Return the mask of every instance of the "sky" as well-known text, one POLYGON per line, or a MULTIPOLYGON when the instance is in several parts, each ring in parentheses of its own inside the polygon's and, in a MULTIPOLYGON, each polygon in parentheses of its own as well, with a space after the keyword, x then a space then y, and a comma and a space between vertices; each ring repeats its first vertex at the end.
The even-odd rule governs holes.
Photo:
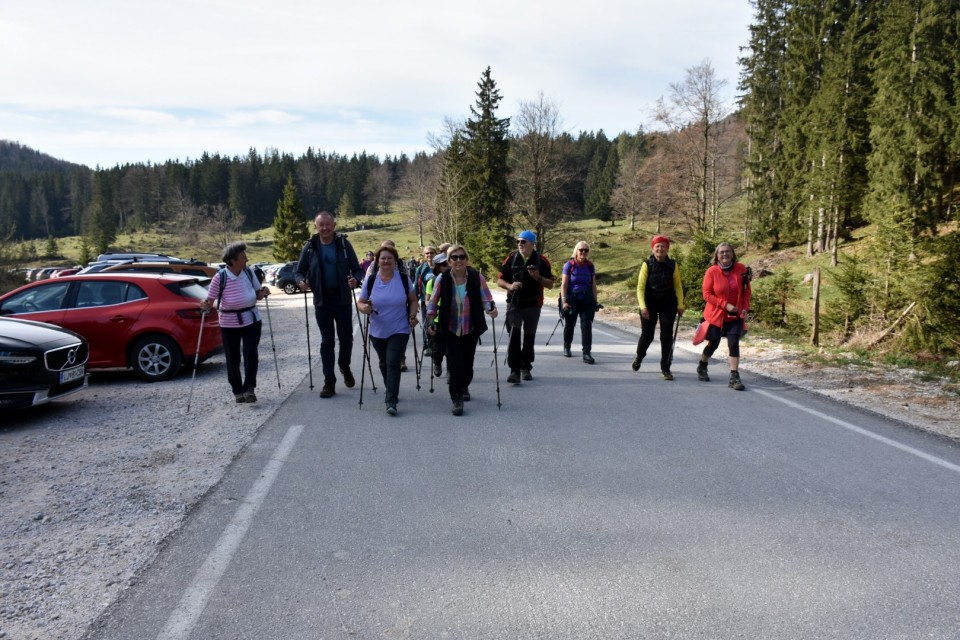
POLYGON ((74 163, 106 168, 117 164, 197 159, 205 152, 233 156, 273 149, 299 157, 308 149, 344 155, 365 152, 382 157, 432 150, 431 140, 444 134, 446 123, 468 119, 480 78, 488 65, 502 97, 497 116, 510 117, 541 94, 559 109, 562 131, 603 131, 609 135, 656 128, 652 115, 657 99, 669 95, 671 83, 683 83, 687 70, 708 60, 725 89, 724 98, 734 107, 741 47, 746 46, 752 11, 749 0, 490 0, 483 2, 376 0, 83 0, 0 0, 0 137, 74 163))

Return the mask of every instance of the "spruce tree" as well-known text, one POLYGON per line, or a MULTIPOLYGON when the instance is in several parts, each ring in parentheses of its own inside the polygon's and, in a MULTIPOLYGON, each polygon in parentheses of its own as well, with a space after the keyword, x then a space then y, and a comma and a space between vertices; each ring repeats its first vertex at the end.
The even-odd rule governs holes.
POLYGON ((285 262, 297 259, 304 245, 309 238, 309 232, 303 206, 298 196, 292 173, 290 174, 283 190, 283 197, 278 203, 273 225, 274 229, 274 240, 272 250, 274 258, 279 262, 285 262))
POLYGON ((94 174, 94 178, 92 198, 86 219, 87 234, 92 240, 94 249, 99 253, 106 253, 116 238, 116 222, 113 210, 113 201, 103 173, 99 171, 94 174))
POLYGON ((507 208, 510 196, 508 184, 509 118, 497 118, 496 111, 502 98, 491 74, 491 69, 487 66, 478 85, 476 104, 470 107, 471 116, 466 122, 463 129, 464 166, 463 171, 465 194, 467 202, 466 219, 463 226, 464 240, 468 243, 474 265, 492 267, 499 264, 510 231, 507 208))

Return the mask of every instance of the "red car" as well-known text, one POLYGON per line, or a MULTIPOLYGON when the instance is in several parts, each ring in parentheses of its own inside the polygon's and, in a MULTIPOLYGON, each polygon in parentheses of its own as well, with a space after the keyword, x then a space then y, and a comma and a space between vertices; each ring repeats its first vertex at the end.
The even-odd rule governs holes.
MULTIPOLYGON (((114 272, 76 275, 30 283, 0 297, 0 315, 44 322, 60 326, 80 334, 89 344, 89 368, 133 368, 137 375, 147 381, 167 380, 177 375, 183 363, 193 364, 197 351, 201 317, 200 302, 206 298, 209 279, 173 274, 125 273, 114 272)), ((216 310, 207 313, 199 347, 199 360, 203 361, 223 349, 216 310)))

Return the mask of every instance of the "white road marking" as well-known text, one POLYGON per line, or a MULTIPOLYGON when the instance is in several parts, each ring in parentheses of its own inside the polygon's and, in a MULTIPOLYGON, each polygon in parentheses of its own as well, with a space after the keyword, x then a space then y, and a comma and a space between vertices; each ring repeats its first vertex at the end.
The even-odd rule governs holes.
POLYGON ((249 528, 254 516, 262 504, 285 462, 304 429, 304 425, 293 425, 289 429, 256 482, 245 497, 233 518, 195 576, 191 585, 185 592, 176 608, 169 618, 164 628, 157 637, 158 640, 181 640, 189 638, 213 591, 217 586, 249 528))
POLYGON ((809 408, 766 391, 754 388, 753 392, 763 395, 793 408, 815 416, 821 419, 835 424, 856 433, 867 437, 915 456, 954 472, 960 473, 960 466, 912 447, 883 436, 879 435, 850 423, 809 408))

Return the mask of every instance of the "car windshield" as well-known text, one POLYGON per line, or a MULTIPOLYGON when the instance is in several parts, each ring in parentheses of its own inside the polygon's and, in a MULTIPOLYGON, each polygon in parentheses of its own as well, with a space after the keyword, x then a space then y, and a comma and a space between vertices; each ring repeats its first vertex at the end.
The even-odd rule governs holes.
POLYGON ((47 284, 31 288, 11 297, 4 302, 0 311, 0 315, 5 315, 35 312, 53 311, 62 308, 65 295, 69 287, 69 282, 47 284))

